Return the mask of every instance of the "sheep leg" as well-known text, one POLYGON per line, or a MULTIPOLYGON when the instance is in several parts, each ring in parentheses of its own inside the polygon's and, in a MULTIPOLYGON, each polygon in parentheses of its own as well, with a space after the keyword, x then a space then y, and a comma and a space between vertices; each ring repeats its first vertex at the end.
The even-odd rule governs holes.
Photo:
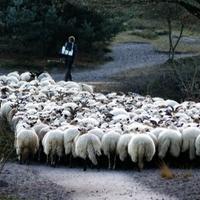
POLYGON ((111 157, 109 152, 108 157, 108 169, 111 169, 111 157))
POLYGON ((194 146, 195 140, 194 142, 190 142, 189 151, 189 156, 190 160, 194 160, 195 156, 195 144, 194 146))
POLYGON ((100 159, 97 155, 97 170, 100 171, 100 166, 99 161, 100 159))
POLYGON ((83 171, 86 171, 87 169, 87 160, 85 158, 83 161, 83 167, 84 165, 83 171))
POLYGON ((70 154, 69 157, 69 167, 72 168, 72 154, 70 154))
POLYGON ((46 164, 48 167, 49 159, 49 155, 47 155, 46 158, 46 164))
POLYGON ((51 152, 50 159, 50 165, 53 166, 54 166, 54 156, 51 152))
POLYGON ((57 160, 57 155, 54 154, 53 157, 53 162, 52 166, 55 168, 57 164, 58 158, 57 160))
POLYGON ((23 164, 22 159, 22 154, 20 154, 19 157, 19 164, 23 164))
POLYGON ((42 150, 40 145, 38 152, 38 161, 42 160, 41 159, 41 154, 42 150))
POLYGON ((27 165, 30 165, 31 155, 29 152, 27 159, 27 163, 26 161, 27 165))
POLYGON ((116 157, 117 157, 115 153, 114 157, 113 170, 116 168, 116 157))
POLYGON ((138 171, 141 172, 144 166, 143 159, 142 161, 139 157, 138 166, 138 171))

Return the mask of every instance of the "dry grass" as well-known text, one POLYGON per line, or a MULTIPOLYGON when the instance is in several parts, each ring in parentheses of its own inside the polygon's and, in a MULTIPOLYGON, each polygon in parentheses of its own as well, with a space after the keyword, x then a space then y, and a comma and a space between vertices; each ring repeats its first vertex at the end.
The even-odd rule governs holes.
POLYGON ((188 179, 192 177, 193 175, 192 176, 192 171, 188 171, 183 173, 178 174, 174 174, 172 170, 167 165, 163 160, 160 160, 158 166, 159 164, 160 172, 160 176, 164 179, 170 180, 171 179, 188 179))
POLYGON ((160 166, 160 174, 162 178, 167 179, 171 179, 175 178, 175 175, 172 171, 166 164, 164 161, 160 161, 159 168, 160 166))

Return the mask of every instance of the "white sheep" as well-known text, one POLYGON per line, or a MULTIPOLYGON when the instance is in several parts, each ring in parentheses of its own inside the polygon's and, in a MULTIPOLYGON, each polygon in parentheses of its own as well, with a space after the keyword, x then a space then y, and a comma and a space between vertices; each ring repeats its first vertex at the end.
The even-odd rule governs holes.
POLYGON ((182 136, 180 132, 176 130, 170 129, 166 129, 161 132, 158 138, 158 155, 162 160, 166 155, 168 151, 172 156, 177 157, 180 155, 182 140, 182 136))
POLYGON ((158 127, 156 128, 151 130, 150 133, 154 135, 156 135, 154 136, 158 139, 159 136, 161 132, 165 130, 165 128, 158 127))
POLYGON ((20 80, 20 76, 18 72, 16 71, 10 73, 6 76, 9 77, 15 77, 19 80, 20 80))
POLYGON ((104 134, 105 134, 102 129, 98 128, 93 128, 95 129, 91 129, 91 130, 87 132, 90 134, 94 134, 95 135, 101 140, 104 134))
POLYGON ((63 132, 59 130, 52 130, 48 132, 47 132, 42 141, 42 143, 44 150, 45 155, 46 153, 47 159, 47 165, 49 162, 49 155, 50 157, 50 165, 55 166, 56 166, 58 158, 58 162, 62 156, 64 147, 64 141, 63 132))
POLYGON ((193 160, 195 157, 195 142, 196 138, 200 135, 200 129, 196 127, 189 127, 184 129, 183 128, 182 137, 183 141, 182 146, 182 152, 185 152, 189 150, 189 156, 190 160, 193 160))
POLYGON ((41 123, 34 125, 34 127, 33 127, 38 137, 39 141, 38 157, 38 161, 40 161, 41 155, 43 149, 42 145, 42 141, 47 132, 51 130, 50 129, 48 125, 41 123))
POLYGON ((117 153, 119 157, 119 158, 122 162, 125 161, 126 157, 127 159, 128 153, 128 145, 130 141, 133 136, 133 134, 125 134, 121 135, 118 141, 117 146, 117 153))
POLYGON ((200 134, 196 139, 195 143, 196 155, 199 156, 200 156, 200 134))
POLYGON ((135 136, 134 134, 130 141, 128 145, 128 153, 130 156, 133 162, 138 163, 138 167, 140 171, 143 169, 144 165, 144 160, 145 158, 147 162, 150 162, 155 154, 155 146, 153 141, 149 135, 145 134, 136 134, 135 136))
POLYGON ((71 164, 72 156, 75 157, 76 157, 75 147, 75 143, 74 141, 76 137, 80 134, 80 129, 77 127, 71 127, 67 129, 64 132, 64 143, 65 155, 68 156, 69 156, 69 164, 71 168, 71 164))
POLYGON ((12 102, 9 102, 9 101, 5 103, 1 106, 1 114, 2 118, 6 119, 7 120, 8 115, 11 110, 15 107, 16 107, 16 104, 12 102))
POLYGON ((21 80, 24 81, 28 82, 32 80, 33 78, 34 80, 34 76, 33 73, 29 72, 25 72, 21 74, 20 77, 21 80))
POLYGON ((85 84, 83 83, 78 84, 80 85, 81 91, 86 91, 90 93, 93 93, 93 87, 90 85, 85 84))
POLYGON ((18 158, 20 162, 21 163, 26 160, 29 162, 30 156, 34 156, 36 153, 39 147, 39 140, 37 135, 33 129, 25 129, 23 130, 18 132, 15 139, 15 144, 16 152, 18 156, 18 158))
POLYGON ((77 156, 80 157, 85 160, 84 171, 88 168, 87 167, 86 159, 89 158, 91 162, 95 165, 99 164, 98 163, 97 158, 97 156, 101 156, 101 143, 99 138, 95 135, 90 133, 86 133, 86 134, 81 135, 76 139, 75 146, 75 151, 77 156))
POLYGON ((108 158, 108 168, 111 169, 111 157, 113 156, 113 166, 112 168, 115 169, 116 165, 116 150, 118 141, 120 137, 120 134, 114 131, 111 131, 103 135, 102 140, 102 149, 104 153, 108 158))

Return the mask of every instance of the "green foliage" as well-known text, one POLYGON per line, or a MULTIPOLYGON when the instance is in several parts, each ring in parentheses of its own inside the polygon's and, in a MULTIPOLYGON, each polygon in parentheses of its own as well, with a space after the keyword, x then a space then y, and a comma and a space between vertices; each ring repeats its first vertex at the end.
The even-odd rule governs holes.
POLYGON ((98 12, 83 5, 74 5, 64 1, 63 2, 59 1, 19 0, 10 0, 5 3, 4 1, 4 7, 0 8, 0 33, 3 37, 7 37, 10 41, 7 43, 9 51, 29 55, 49 55, 56 54, 64 43, 65 43, 69 35, 74 35, 78 39, 79 49, 89 49, 93 48, 93 43, 98 42, 104 42, 110 40, 120 29, 120 25, 121 21, 112 16, 105 11, 101 12, 98 12))

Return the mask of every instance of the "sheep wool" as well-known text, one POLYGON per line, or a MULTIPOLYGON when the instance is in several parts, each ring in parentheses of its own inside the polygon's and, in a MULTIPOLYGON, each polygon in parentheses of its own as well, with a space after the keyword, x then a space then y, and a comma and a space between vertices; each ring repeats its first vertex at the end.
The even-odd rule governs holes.
POLYGON ((182 146, 182 152, 184 152, 188 150, 189 150, 189 156, 190 160, 193 160, 195 157, 195 141, 200 134, 200 129, 196 127, 189 127, 184 129, 183 128, 182 137, 183 141, 182 146))
POLYGON ((133 136, 133 134, 123 134, 125 135, 121 135, 117 144, 117 153, 119 157, 119 158, 122 162, 127 158, 128 154, 128 145, 130 141, 133 136))
POLYGON ((85 133, 87 134, 80 135, 76 141, 75 144, 75 149, 76 155, 84 159, 84 160, 88 157, 93 164, 96 165, 98 164, 96 156, 100 156, 101 154, 101 143, 98 137, 95 135, 89 133, 85 133))
POLYGON ((31 155, 35 155, 39 147, 39 140, 37 136, 37 135, 34 130, 25 130, 25 129, 21 131, 16 135, 15 142, 16 152, 20 161, 21 162, 27 160, 28 160, 31 155))
POLYGON ((50 157, 50 164, 54 166, 55 166, 57 161, 56 158, 57 158, 57 156, 59 161, 61 157, 63 152, 64 146, 64 141, 63 132, 59 130, 52 130, 48 132, 47 133, 44 137, 42 141, 42 143, 44 150, 45 155, 46 153, 47 159, 47 164, 49 161, 49 155, 50 157))
POLYGON ((163 131, 162 131, 159 136, 158 139, 158 155, 162 160, 166 155, 168 151, 172 156, 177 157, 180 155, 181 146, 182 142, 182 137, 180 132, 176 130, 171 129, 167 129, 163 131))
POLYGON ((108 132, 109 133, 103 135, 102 140, 102 149, 104 153, 108 158, 108 168, 111 169, 111 155, 115 156, 114 157, 113 169, 115 169, 116 161, 116 150, 118 141, 120 137, 120 134, 114 131, 112 131, 108 132))
POLYGON ((138 163, 138 166, 139 170, 142 170, 144 166, 144 159, 146 159, 146 161, 150 162, 155 154, 155 146, 153 141, 149 135, 145 134, 136 134, 135 136, 134 134, 131 140, 128 145, 128 153, 130 156, 133 162, 138 163))
POLYGON ((76 137, 80 134, 79 128, 77 127, 72 127, 68 128, 68 129, 64 131, 64 143, 65 155, 67 155, 72 154, 74 158, 75 157, 76 157, 75 149, 75 145, 74 141, 76 137))
POLYGON ((196 139, 195 143, 196 155, 199 156, 200 156, 200 134, 196 139))

